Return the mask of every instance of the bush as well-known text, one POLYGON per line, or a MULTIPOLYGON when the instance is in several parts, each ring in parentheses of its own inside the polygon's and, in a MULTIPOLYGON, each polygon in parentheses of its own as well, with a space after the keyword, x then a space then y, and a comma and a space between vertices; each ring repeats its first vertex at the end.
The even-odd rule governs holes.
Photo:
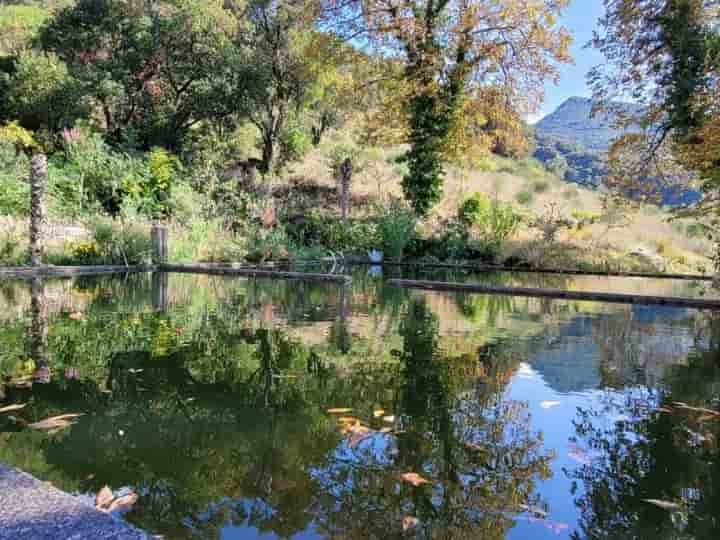
POLYGON ((386 206, 377 206, 375 212, 375 219, 377 230, 379 246, 384 252, 387 257, 398 259, 402 259, 403 254, 405 249, 408 245, 416 236, 416 231, 417 219, 413 211, 399 200, 395 199, 386 206))
POLYGON ((284 228, 280 227, 269 228, 256 224, 251 224, 247 229, 244 241, 244 245, 246 252, 245 259, 251 262, 260 262, 284 259, 288 258, 290 254, 290 240, 284 228))
POLYGON ((336 252, 363 252, 373 248, 377 248, 377 229, 375 223, 361 220, 351 220, 345 225, 334 216, 322 214, 318 211, 312 211, 296 222, 287 224, 286 228, 290 237, 296 244, 306 247, 321 247, 336 252))
POLYGON ((491 200, 483 194, 477 193, 464 201, 460 208, 458 216, 460 220, 468 226, 477 228, 484 243, 489 246, 499 247, 501 243, 513 236, 516 232, 522 220, 521 216, 512 207, 497 200, 491 200))
POLYGON ((533 195, 530 191, 524 190, 517 193, 515 197, 516 200, 519 204, 526 205, 531 203, 533 199, 533 195))
POLYGON ((542 180, 540 181, 536 181, 533 185, 533 191, 538 194, 541 194, 547 192, 549 188, 549 183, 546 181, 542 180))
POLYGON ((48 252, 48 260, 51 264, 68 265, 133 265, 151 263, 152 246, 149 231, 140 226, 123 224, 106 220, 93 222, 90 226, 91 235, 89 239, 72 242, 64 252, 48 252))
POLYGON ((29 169, 29 159, 22 153, 18 153, 13 145, 0 141, 0 215, 15 216, 24 216, 29 214, 29 185, 26 179, 29 169))

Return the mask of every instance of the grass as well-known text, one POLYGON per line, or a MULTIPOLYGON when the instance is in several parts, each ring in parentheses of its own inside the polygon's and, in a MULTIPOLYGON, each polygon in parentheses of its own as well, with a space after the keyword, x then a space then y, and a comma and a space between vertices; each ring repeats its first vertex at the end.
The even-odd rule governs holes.
MULTIPOLYGON (((518 249, 529 254, 534 264, 599 269, 695 272, 702 268, 711 269, 713 264, 708 256, 714 249, 714 245, 699 233, 697 227, 688 229, 692 222, 687 220, 682 228, 669 221, 671 214, 653 205, 607 213, 603 204, 603 193, 568 183, 546 171, 540 163, 533 159, 515 160, 493 156, 494 165, 483 170, 465 171, 448 166, 443 198, 421 230, 425 235, 437 232, 448 219, 456 216, 459 205, 474 192, 480 192, 520 208, 526 215, 525 223, 521 226, 515 241, 503 249, 503 258, 514 255, 518 249), (544 246, 537 242, 538 232, 527 225, 532 218, 545 212, 551 203, 556 204, 560 216, 573 219, 573 214, 600 215, 601 219, 583 227, 582 231, 568 230, 560 233, 557 246, 544 246), (671 248, 663 253, 657 253, 658 242, 666 242, 671 248), (637 253, 649 253, 650 257, 637 256, 637 253)), ((368 201, 385 200, 391 196, 402 196, 401 177, 394 162, 402 150, 395 148, 373 149, 373 160, 363 173, 354 180, 352 188, 353 198, 352 215, 357 216, 368 211, 368 201)), ((304 161, 293 166, 291 176, 317 186, 318 190, 333 189, 335 184, 322 158, 323 152, 321 148, 310 153, 304 161)), ((314 201, 327 212, 338 212, 335 205, 328 197, 314 201)), ((326 147, 336 143, 338 136, 331 134, 322 145, 326 147)))

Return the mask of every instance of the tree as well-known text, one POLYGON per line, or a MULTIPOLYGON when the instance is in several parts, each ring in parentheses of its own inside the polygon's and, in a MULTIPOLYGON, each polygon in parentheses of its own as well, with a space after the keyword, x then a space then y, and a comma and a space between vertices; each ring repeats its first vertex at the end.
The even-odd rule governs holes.
POLYGON ((25 128, 36 130, 43 128, 55 132, 70 125, 78 118, 87 114, 87 108, 83 96, 81 83, 69 73, 66 65, 52 53, 47 54, 30 51, 23 51, 14 59, 12 68, 8 73, 0 74, 0 88, 5 88, 4 97, 6 101, 4 114, 11 118, 18 119, 25 128))
POLYGON ((220 121, 234 112, 238 94, 249 82, 249 75, 242 70, 241 55, 235 41, 241 28, 231 11, 225 8, 222 0, 172 0, 161 4, 103 0, 80 0, 74 5, 60 11, 41 31, 39 40, 44 49, 55 53, 67 63, 71 74, 83 82, 85 91, 101 111, 101 123, 112 140, 120 140, 134 134, 143 146, 162 145, 173 149, 178 147, 191 127, 202 121, 220 121))
POLYGON ((309 2, 290 3, 277 0, 251 0, 246 11, 251 29, 247 35, 241 37, 245 47, 251 52, 252 64, 251 68, 257 84, 242 96, 242 108, 260 133, 261 168, 264 173, 275 172, 281 157, 281 141, 293 115, 298 116, 302 112, 312 80, 312 73, 306 60, 304 52, 311 39, 310 32, 316 16, 309 2))
POLYGON ((464 97, 475 97, 488 87, 501 89, 508 110, 535 107, 541 95, 543 81, 556 73, 553 62, 568 60, 569 35, 563 28, 556 28, 556 18, 568 2, 564 0, 513 1, 467 0, 416 0, 404 2, 396 0, 335 0, 329 10, 339 21, 335 24, 351 35, 363 34, 387 56, 401 59, 405 112, 407 117, 409 150, 405 156, 409 171, 403 180, 404 192, 418 214, 425 215, 441 197, 445 142, 462 110, 464 97))
POLYGON ((635 126, 631 132, 615 141, 610 151, 609 184, 622 192, 634 191, 649 196, 658 195, 658 184, 690 184, 699 179, 703 185, 705 199, 696 210, 697 215, 717 214, 720 210, 717 177, 720 166, 720 156, 717 152, 717 132, 720 125, 718 38, 716 27, 720 4, 715 0, 605 0, 606 15, 600 20, 600 29, 594 36, 593 43, 606 57, 607 63, 592 70, 589 75, 599 110, 614 110, 618 99, 629 98, 638 105, 631 114, 626 113, 619 117, 620 126, 635 126), (649 178, 652 182, 639 182, 649 178))
POLYGON ((30 5, 5 5, 0 7, 0 55, 7 54, 12 55, 26 49, 34 36, 38 29, 49 15, 48 11, 38 6, 30 5))

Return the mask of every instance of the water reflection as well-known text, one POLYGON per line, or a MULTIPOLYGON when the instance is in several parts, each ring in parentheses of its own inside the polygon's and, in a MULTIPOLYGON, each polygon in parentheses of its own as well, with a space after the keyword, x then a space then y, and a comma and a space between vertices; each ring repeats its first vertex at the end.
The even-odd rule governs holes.
POLYGON ((362 269, 347 286, 173 275, 6 284, 0 287, 0 403, 29 403, 25 410, 0 416, 0 458, 73 492, 94 494, 104 485, 133 488, 142 498, 126 519, 169 538, 253 538, 263 534, 285 538, 302 533, 304 538, 612 538, 716 538, 719 517, 717 439, 720 421, 698 421, 699 415, 656 412, 676 401, 718 410, 720 325, 716 319, 694 311, 501 297, 422 293, 393 288, 362 269), (66 412, 86 413, 77 424, 53 435, 27 429, 26 423, 66 412), (667 512, 642 499, 666 499, 682 506, 682 512, 667 512), (416 486, 403 479, 403 473, 414 473, 429 482, 416 486), (352 437, 347 426, 360 425, 363 437, 352 437), (328 409, 350 409, 341 420, 328 409))

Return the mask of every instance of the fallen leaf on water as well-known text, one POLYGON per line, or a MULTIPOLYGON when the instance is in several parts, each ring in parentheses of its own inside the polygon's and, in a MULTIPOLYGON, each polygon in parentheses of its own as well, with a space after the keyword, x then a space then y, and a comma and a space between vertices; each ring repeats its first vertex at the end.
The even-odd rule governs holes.
POLYGON ((115 498, 115 497, 112 491, 108 486, 104 486, 98 493, 96 496, 95 502, 96 508, 101 509, 107 509, 115 498))
POLYGON ((677 511, 681 509, 679 504, 668 501, 661 500, 655 499, 642 499, 643 501, 658 507, 665 510, 672 511, 677 511))
POLYGON ((374 418, 378 418, 384 415, 385 413, 385 411, 381 409, 377 410, 376 409, 373 413, 374 418))
POLYGON ((0 407, 0 413, 5 413, 23 409, 26 405, 27 404, 13 404, 4 407, 0 407))
POLYGON ((114 499, 108 508, 106 512, 111 513, 117 511, 126 511, 130 509, 137 501, 139 497, 136 493, 131 493, 114 499))
POLYGON ((561 404, 559 401, 543 401, 540 403, 540 407, 547 410, 557 406, 561 404))
POLYGON ((28 427, 40 430, 47 430, 53 432, 67 427, 73 424, 75 419, 83 415, 81 414, 65 414, 53 417, 52 417, 33 423, 28 424, 28 427))
POLYGON ((404 532, 412 529, 418 526, 420 522, 418 518, 410 516, 405 516, 402 521, 402 527, 404 532))
POLYGON ((395 417, 394 415, 390 415, 382 418, 383 421, 387 423, 392 423, 395 421, 395 417))
POLYGON ((408 473, 403 473, 399 475, 400 480, 407 482, 411 484, 416 487, 418 487, 422 485, 431 483, 430 481, 424 478, 418 474, 413 472, 406 472, 408 473))
POLYGON ((330 414, 346 414, 351 412, 354 410, 351 408, 331 408, 326 411, 330 414))

